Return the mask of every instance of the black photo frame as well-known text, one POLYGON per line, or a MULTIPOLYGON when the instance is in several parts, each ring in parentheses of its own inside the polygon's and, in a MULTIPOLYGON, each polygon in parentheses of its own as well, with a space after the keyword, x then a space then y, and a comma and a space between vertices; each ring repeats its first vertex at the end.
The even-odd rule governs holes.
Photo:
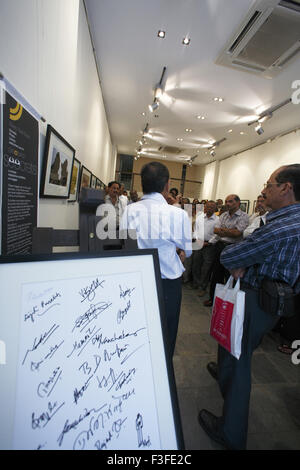
POLYGON ((93 174, 92 174, 90 187, 94 189, 96 189, 96 187, 97 177, 93 174))
POLYGON ((245 212, 248 213, 249 209, 250 201, 248 200, 241 200, 240 203, 240 209, 245 212))
POLYGON ((74 202, 78 200, 78 190, 80 178, 80 176, 81 162, 75 158, 74 158, 71 181, 70 187, 69 202, 74 202))
POLYGON ((83 165, 81 167, 81 171, 79 188, 79 192, 80 192, 82 188, 87 188, 91 187, 91 184, 92 172, 89 170, 83 165))
POLYGON ((75 156, 75 149, 49 124, 47 128, 46 140, 40 189, 40 198, 56 198, 69 199, 70 188, 73 163, 75 156))

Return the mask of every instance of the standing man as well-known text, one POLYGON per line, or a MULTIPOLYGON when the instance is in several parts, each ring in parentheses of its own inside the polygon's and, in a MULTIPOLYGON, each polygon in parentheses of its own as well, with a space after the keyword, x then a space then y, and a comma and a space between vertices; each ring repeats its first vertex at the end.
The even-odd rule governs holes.
POLYGON ((214 230, 219 222, 219 217, 215 215, 216 209, 217 207, 215 201, 208 201, 204 207, 204 215, 202 211, 198 213, 196 219, 194 232, 194 236, 197 242, 203 242, 203 248, 194 251, 193 256, 193 264, 192 268, 194 285, 199 288, 198 296, 200 297, 204 296, 209 282, 209 278, 215 257, 215 245, 211 241, 214 237, 214 230))
POLYGON ((266 205, 272 210, 267 216, 267 223, 243 241, 225 248, 221 255, 221 262, 231 273, 236 278, 242 278, 242 288, 245 292, 245 317, 244 321, 241 356, 238 360, 222 347, 218 346, 218 360, 217 379, 224 399, 223 414, 219 419, 207 410, 201 410, 198 417, 200 424, 210 437, 228 448, 235 449, 246 449, 250 395, 251 387, 251 365, 252 353, 260 344, 265 334, 272 330, 279 318, 276 314, 268 313, 261 308, 259 301, 259 290, 263 278, 267 277, 272 280, 282 281, 293 287, 295 294, 299 294, 300 290, 300 164, 295 164, 282 167, 274 171, 265 185, 262 192, 266 205))
POLYGON ((184 256, 190 256, 192 252, 191 225, 186 212, 181 209, 168 204, 166 199, 169 191, 169 172, 166 166, 158 162, 151 162, 143 167, 141 173, 142 186, 144 195, 140 201, 126 207, 121 223, 121 228, 127 230, 132 228, 136 231, 138 247, 142 249, 157 248, 159 258, 165 309, 170 347, 170 355, 173 355, 175 346, 181 305, 181 277, 184 270, 183 264, 184 256))
POLYGON ((119 192, 119 202, 123 213, 128 203, 128 200, 127 193, 125 194, 126 191, 125 190, 124 184, 121 183, 120 185, 119 192))
POLYGON ((220 262, 220 256, 223 250, 226 246, 234 244, 242 240, 244 231, 249 224, 249 218, 247 214, 240 209, 240 199, 238 195, 233 194, 226 197, 225 203, 228 211, 222 214, 219 219, 220 225, 214 229, 215 237, 211 241, 215 243, 216 255, 215 261, 213 269, 210 287, 210 299, 204 302, 204 306, 212 306, 213 303, 215 287, 217 283, 223 283, 229 277, 229 273, 220 262))
POLYGON ((249 226, 244 230, 243 237, 246 238, 253 233, 253 231, 259 228, 265 224, 266 222, 266 217, 268 213, 266 206, 264 197, 260 194, 257 198, 256 210, 255 214, 252 215, 249 220, 249 226))

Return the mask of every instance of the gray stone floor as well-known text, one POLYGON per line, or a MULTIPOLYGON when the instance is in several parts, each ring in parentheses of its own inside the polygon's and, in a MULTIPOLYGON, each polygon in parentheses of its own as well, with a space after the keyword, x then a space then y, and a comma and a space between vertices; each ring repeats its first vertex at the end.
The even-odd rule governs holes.
MULTIPOLYGON (((199 298, 196 291, 183 287, 183 296, 179 328, 175 352, 173 360, 181 418, 186 450, 217 450, 222 448, 207 436, 198 423, 197 418, 198 413, 202 408, 206 408, 215 414, 220 416, 223 401, 216 381, 207 373, 206 364, 210 361, 216 361, 217 343, 208 335, 211 309, 203 306, 203 302, 207 297, 199 298)), ((278 334, 273 332, 265 337, 262 344, 254 353, 252 364, 252 383, 247 450, 300 450, 300 365, 293 365, 290 357, 277 351, 277 346, 280 342, 278 334)))

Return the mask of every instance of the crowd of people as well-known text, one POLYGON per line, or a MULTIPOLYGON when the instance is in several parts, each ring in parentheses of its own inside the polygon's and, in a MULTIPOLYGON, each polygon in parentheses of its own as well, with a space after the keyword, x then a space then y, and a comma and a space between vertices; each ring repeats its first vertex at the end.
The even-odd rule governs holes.
POLYGON ((208 435, 227 449, 246 449, 251 381, 251 360, 253 352, 260 344, 265 334, 275 328, 279 318, 276 313, 262 308, 260 297, 261 286, 266 278, 272 281, 279 281, 293 288, 296 322, 299 322, 300 264, 300 164, 287 165, 279 168, 272 173, 257 198, 256 211, 251 217, 240 209, 240 197, 235 194, 227 195, 224 205, 221 199, 199 201, 196 197, 192 202, 178 193, 176 188, 169 189, 169 173, 166 166, 158 162, 153 162, 144 166, 141 173, 143 195, 140 199, 136 191, 130 191, 130 197, 117 181, 110 182, 107 189, 106 203, 115 206, 118 221, 116 226, 123 230, 133 229, 136 233, 138 248, 157 248, 160 265, 167 329, 167 352, 171 360, 174 352, 180 312, 182 285, 196 290, 200 299, 208 291, 209 297, 203 304, 210 308, 213 304, 216 283, 224 284, 230 275, 241 280, 241 287, 245 294, 245 315, 241 356, 238 360, 222 347, 218 345, 218 360, 207 365, 208 372, 217 380, 224 400, 222 417, 217 417, 207 410, 201 410, 198 417, 199 423, 208 435))

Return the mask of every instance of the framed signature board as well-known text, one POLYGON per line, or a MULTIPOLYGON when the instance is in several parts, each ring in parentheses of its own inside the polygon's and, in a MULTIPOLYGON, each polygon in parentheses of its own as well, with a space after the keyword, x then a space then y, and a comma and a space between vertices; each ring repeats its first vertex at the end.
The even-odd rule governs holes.
POLYGON ((0 449, 144 450, 165 449, 183 449, 183 443, 173 370, 170 362, 166 357, 167 346, 164 336, 164 320, 158 259, 156 250, 139 250, 135 252, 107 252, 99 255, 74 253, 23 257, 0 257, 0 339, 6 344, 6 364, 0 366, 0 449))

